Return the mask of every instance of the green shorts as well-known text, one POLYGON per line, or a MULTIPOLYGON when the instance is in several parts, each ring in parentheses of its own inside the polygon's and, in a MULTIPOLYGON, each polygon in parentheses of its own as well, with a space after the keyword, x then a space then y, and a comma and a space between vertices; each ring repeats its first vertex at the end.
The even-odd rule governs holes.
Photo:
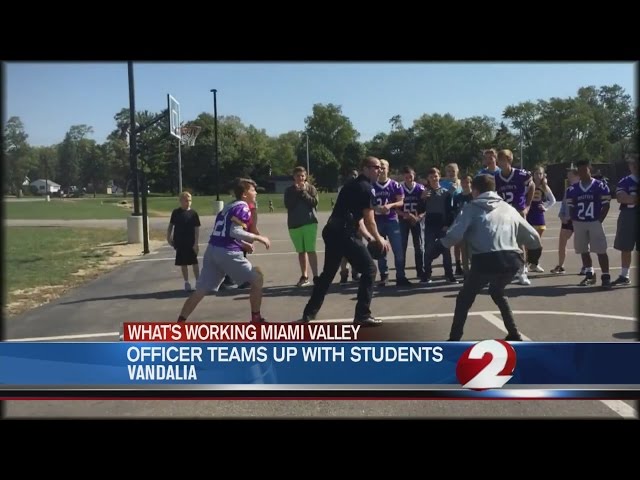
POLYGON ((317 223, 313 223, 304 226, 292 229, 289 229, 289 233, 297 253, 316 252, 316 242, 318 225, 317 223))

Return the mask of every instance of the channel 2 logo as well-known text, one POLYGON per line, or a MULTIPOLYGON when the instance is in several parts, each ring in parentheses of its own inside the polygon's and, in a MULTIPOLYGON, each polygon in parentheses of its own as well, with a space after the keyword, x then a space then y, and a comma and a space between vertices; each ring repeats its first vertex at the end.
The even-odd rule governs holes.
POLYGON ((465 351, 458 361, 456 368, 456 376, 463 388, 482 391, 489 389, 501 388, 512 378, 516 363, 516 352, 510 344, 502 340, 485 340, 475 344, 465 351))

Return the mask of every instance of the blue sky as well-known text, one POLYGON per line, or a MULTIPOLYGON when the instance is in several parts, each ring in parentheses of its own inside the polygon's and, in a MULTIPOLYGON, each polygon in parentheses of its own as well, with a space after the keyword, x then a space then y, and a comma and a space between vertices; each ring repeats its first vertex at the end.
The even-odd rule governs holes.
MULTIPOLYGON (((180 101, 183 120, 195 119, 200 112, 213 113, 212 87, 217 89, 218 115, 235 115, 272 135, 304 129, 304 120, 316 102, 339 104, 361 134, 360 141, 367 140, 380 131, 389 131, 389 118, 399 113, 406 127, 424 113, 450 113, 457 118, 486 115, 499 119, 505 106, 523 101, 573 96, 581 86, 621 84, 637 103, 634 63, 255 63, 141 63, 134 63, 136 109, 159 112, 166 107, 166 94, 170 93, 180 101)), ((4 119, 17 115, 24 123, 31 145, 49 145, 60 142, 71 125, 86 124, 94 128, 93 138, 102 143, 115 126, 114 116, 120 109, 129 105, 127 61, 119 63, 5 63, 4 119)))

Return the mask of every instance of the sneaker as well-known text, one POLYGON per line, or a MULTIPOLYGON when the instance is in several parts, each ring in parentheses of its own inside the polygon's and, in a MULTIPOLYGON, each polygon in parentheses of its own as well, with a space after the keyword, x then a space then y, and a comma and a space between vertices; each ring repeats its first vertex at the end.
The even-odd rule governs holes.
POLYGON ((239 289, 245 289, 250 288, 251 284, 250 282, 244 282, 244 283, 239 285, 238 288, 239 289))
POLYGON ((358 282, 360 279, 360 275, 359 273, 354 271, 352 274, 352 280, 356 282, 358 282))
POLYGON ((505 337, 505 341, 523 341, 523 340, 520 334, 518 333, 514 334, 509 334, 505 337))
POLYGON ((583 276, 586 275, 586 267, 582 267, 579 273, 579 275, 583 276))
POLYGON ((524 285, 526 286, 531 285, 531 281, 528 278, 527 274, 526 273, 522 273, 517 275, 517 280, 520 285, 524 285))
POLYGON ((314 314, 303 314, 302 319, 299 321, 302 323, 307 323, 316 319, 316 315, 314 314))
POLYGON ((558 265, 550 271, 551 273, 556 274, 564 274, 566 271, 564 267, 558 265))
POLYGON ((346 284, 348 281, 349 271, 347 270, 340 272, 340 284, 346 284))
POLYGON ((396 282, 397 286, 408 287, 412 286, 413 285, 406 277, 404 278, 400 278, 396 280, 396 282))
POLYGON ((529 264, 529 270, 530 272, 543 273, 545 270, 539 265, 533 264, 529 264))
POLYGON ((455 277, 454 275, 448 275, 445 277, 448 283, 453 284, 458 284, 459 282, 455 277))
POLYGON ((381 274, 381 279, 379 283, 378 284, 379 287, 385 287, 387 283, 388 279, 388 274, 381 274))
POLYGON ((380 326, 382 323, 382 321, 373 317, 373 316, 369 315, 368 317, 362 318, 358 318, 354 319, 353 324, 355 325, 359 325, 365 327, 371 327, 380 326))
POLYGON ((612 285, 611 284, 610 274, 606 273, 608 274, 602 274, 601 277, 601 286, 604 288, 611 288, 612 285))
POLYGON ((260 317, 260 319, 258 320, 250 320, 249 324, 264 324, 268 323, 264 317, 260 317))
POLYGON ((420 278, 420 283, 431 284, 432 282, 431 276, 424 275, 424 276, 420 278))
POLYGON ((455 269, 454 275, 457 276, 462 276, 464 273, 462 268, 460 267, 462 266, 457 265, 455 269))
POLYGON ((596 284, 596 277, 595 273, 590 272, 586 272, 588 273, 585 273, 585 277, 579 284, 579 286, 583 286, 594 285, 596 284))
POLYGON ((309 277, 301 276, 297 284, 295 285, 298 287, 305 287, 311 285, 311 283, 308 278, 309 277))
POLYGON ((629 285, 630 283, 630 278, 622 276, 619 276, 616 280, 611 283, 611 284, 615 286, 620 285, 629 285))
POLYGON ((190 292, 193 291, 191 284, 188 281, 184 283, 184 288, 186 292, 190 292))

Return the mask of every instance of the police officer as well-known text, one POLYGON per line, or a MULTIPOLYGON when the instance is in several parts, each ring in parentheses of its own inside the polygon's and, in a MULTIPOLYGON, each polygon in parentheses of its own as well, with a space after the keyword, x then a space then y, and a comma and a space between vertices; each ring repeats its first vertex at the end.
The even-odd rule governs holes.
POLYGON ((381 251, 388 252, 389 244, 378 232, 375 221, 374 212, 375 195, 372 184, 379 177, 381 166, 380 159, 373 157, 368 157, 363 161, 361 174, 356 178, 346 183, 340 191, 331 215, 322 233, 325 244, 325 251, 323 271, 313 289, 312 295, 304 309, 302 322, 314 320, 323 303, 327 292, 337 272, 343 257, 347 259, 360 276, 354 320, 354 324, 365 326, 376 326, 383 323, 372 316, 370 308, 373 292, 373 285, 376 273, 376 267, 369 251, 357 234, 359 230, 362 237, 370 242, 377 242, 381 251))

